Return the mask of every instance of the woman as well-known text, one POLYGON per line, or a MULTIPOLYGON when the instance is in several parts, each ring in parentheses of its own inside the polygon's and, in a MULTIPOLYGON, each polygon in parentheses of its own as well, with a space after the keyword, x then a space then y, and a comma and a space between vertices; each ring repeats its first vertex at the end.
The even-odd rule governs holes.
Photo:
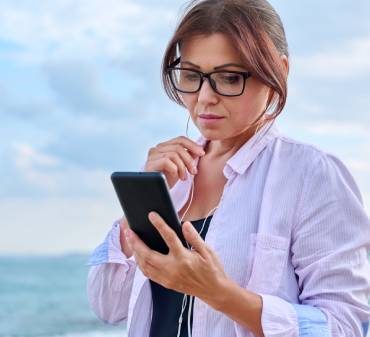
POLYGON ((370 290, 370 272, 367 256, 370 246, 370 222, 364 211, 358 189, 349 172, 338 159, 311 146, 299 143, 278 133, 273 123, 284 107, 287 95, 288 53, 284 30, 278 15, 266 0, 208 0, 195 2, 188 8, 166 50, 163 61, 163 82, 169 97, 186 108, 202 136, 196 143, 185 136, 172 139, 150 149, 144 171, 160 171, 165 174, 176 209, 184 222, 182 229, 191 249, 184 248, 176 236, 158 214, 152 212, 147 216, 169 246, 168 256, 149 249, 129 228, 125 219, 115 222, 105 241, 91 256, 88 283, 89 301, 97 316, 109 323, 117 323, 128 319, 128 335, 141 337, 178 336, 235 336, 334 337, 365 336, 370 316, 368 301, 370 290))

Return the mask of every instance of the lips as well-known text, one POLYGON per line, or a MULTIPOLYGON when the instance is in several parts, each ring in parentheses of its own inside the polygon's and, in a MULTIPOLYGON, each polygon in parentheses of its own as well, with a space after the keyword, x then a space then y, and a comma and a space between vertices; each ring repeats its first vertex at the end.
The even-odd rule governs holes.
POLYGON ((220 116, 212 114, 201 114, 197 115, 201 118, 206 119, 221 119, 225 117, 221 116, 220 116))

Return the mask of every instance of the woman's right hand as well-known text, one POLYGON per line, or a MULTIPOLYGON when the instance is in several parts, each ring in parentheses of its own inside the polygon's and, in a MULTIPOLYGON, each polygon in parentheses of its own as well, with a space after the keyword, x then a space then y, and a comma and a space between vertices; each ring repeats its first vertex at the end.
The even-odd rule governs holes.
POLYGON ((186 137, 181 136, 159 144, 149 150, 147 160, 145 166, 145 171, 158 171, 164 173, 170 189, 179 179, 186 180, 187 176, 187 171, 194 175, 197 173, 197 169, 193 161, 198 157, 205 155, 205 153, 201 145, 200 145, 186 137))

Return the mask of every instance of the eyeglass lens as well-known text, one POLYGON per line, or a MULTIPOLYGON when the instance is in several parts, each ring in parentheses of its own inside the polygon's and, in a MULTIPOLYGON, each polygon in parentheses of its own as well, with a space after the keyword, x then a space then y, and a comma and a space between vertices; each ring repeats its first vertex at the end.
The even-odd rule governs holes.
MULTIPOLYGON (((235 73, 231 72, 223 71, 221 72, 217 72, 210 74, 210 83, 215 91, 222 95, 238 95, 242 93, 244 85, 244 78, 242 74, 235 73)), ((202 76, 199 72, 183 69, 171 69, 170 74, 172 81, 176 89, 183 92, 193 93, 198 91, 200 89, 202 82, 202 76)))

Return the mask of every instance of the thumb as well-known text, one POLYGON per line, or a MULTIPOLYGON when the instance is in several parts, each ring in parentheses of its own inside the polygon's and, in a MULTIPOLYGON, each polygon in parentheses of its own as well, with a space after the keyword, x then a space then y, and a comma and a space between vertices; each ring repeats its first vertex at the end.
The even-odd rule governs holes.
POLYGON ((205 242, 193 226, 190 221, 186 221, 182 226, 182 230, 185 238, 188 243, 189 243, 193 250, 197 251, 200 255, 205 256, 207 255, 207 248, 205 242))

